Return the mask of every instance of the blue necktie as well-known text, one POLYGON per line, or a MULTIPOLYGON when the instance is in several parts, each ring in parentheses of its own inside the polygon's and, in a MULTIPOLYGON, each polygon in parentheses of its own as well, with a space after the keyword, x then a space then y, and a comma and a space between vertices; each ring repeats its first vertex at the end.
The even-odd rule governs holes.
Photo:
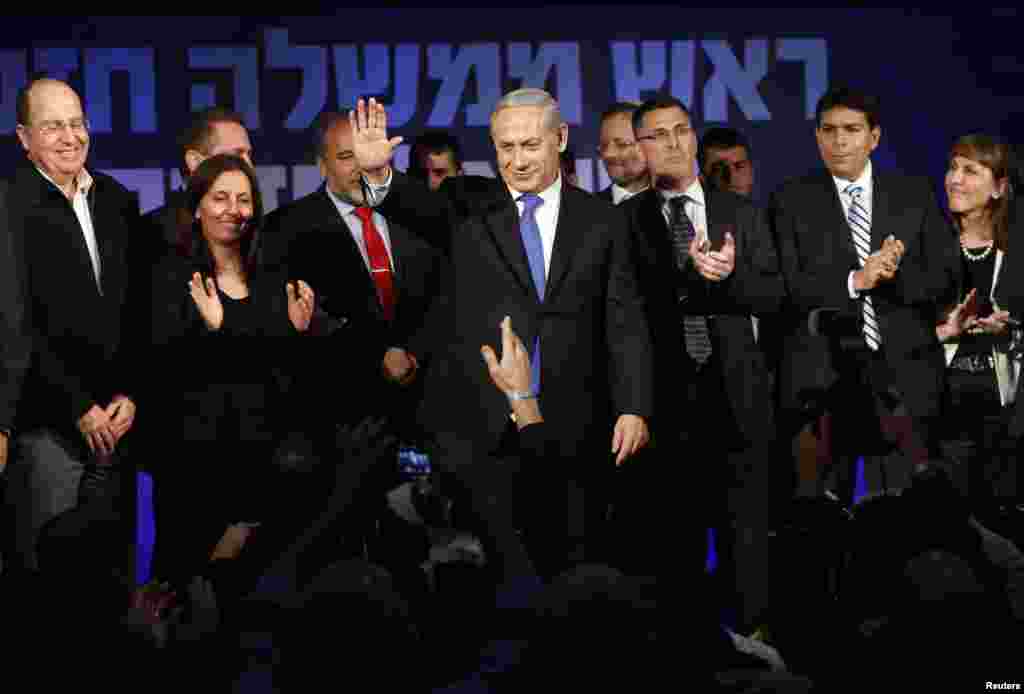
MULTIPOLYGON (((543 248, 539 227, 535 218, 535 210, 543 203, 543 199, 533 193, 525 193, 517 199, 523 203, 523 209, 520 219, 520 232, 526 253, 533 281, 539 300, 543 303, 545 294, 546 276, 543 248)), ((532 377, 531 386, 533 393, 539 394, 541 360, 540 362, 539 330, 535 342, 531 362, 532 377)))

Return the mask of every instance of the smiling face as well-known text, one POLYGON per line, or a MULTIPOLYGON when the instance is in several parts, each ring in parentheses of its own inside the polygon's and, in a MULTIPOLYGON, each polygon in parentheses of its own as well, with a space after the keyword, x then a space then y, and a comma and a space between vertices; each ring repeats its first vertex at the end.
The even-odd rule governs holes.
POLYGON ((196 212, 196 217, 200 222, 203 236, 209 245, 233 246, 239 244, 243 235, 243 223, 250 219, 254 213, 253 195, 249 179, 242 171, 233 170, 222 173, 214 182, 201 200, 196 212))
POLYGON ((949 208, 952 213, 969 217, 988 214, 998 197, 1005 194, 1007 182, 1005 178, 997 180, 989 167, 976 160, 955 154, 951 159, 945 177, 945 188, 948 200, 949 208))
POLYGON ((513 106, 500 109, 492 116, 491 133, 496 150, 498 167, 503 180, 514 191, 521 193, 539 193, 552 185, 558 177, 560 169, 560 152, 567 146, 568 128, 564 123, 557 127, 551 127, 546 108, 541 106, 513 106))
POLYGON ((45 80, 32 87, 28 97, 29 109, 28 123, 17 125, 18 137, 30 160, 62 188, 75 179, 84 167, 88 154, 90 140, 81 103, 76 93, 68 86, 60 82, 45 80))
POLYGON ((871 154, 878 145, 880 138, 880 127, 870 128, 866 113, 841 106, 837 106, 823 113, 815 133, 821 157, 826 167, 834 177, 850 181, 856 180, 864 170, 871 154))
POLYGON ((605 119, 601 126, 599 136, 599 154, 604 164, 610 179, 616 184, 628 190, 638 186, 643 187, 647 182, 647 165, 643 153, 635 139, 632 126, 630 113, 618 113, 605 119))

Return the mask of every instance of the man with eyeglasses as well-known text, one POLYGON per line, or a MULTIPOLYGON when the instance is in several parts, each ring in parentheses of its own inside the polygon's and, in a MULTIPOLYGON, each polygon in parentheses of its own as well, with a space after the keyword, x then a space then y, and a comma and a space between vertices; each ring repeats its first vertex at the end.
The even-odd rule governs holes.
POLYGON ((624 523, 667 533, 670 524, 652 515, 664 513, 664 508, 684 508, 682 519, 673 520, 670 541, 684 573, 702 571, 707 527, 722 528, 716 537, 721 568, 729 574, 736 563, 734 548, 745 524, 755 523, 749 499, 741 499, 743 492, 769 499, 774 495, 764 482, 772 477, 777 461, 771 392, 763 357, 755 341, 750 315, 776 312, 784 293, 764 215, 747 200, 735 194, 705 187, 697 175, 697 139, 687 108, 676 98, 664 96, 643 103, 632 115, 633 130, 648 164, 653 187, 623 203, 633 235, 639 283, 652 336, 657 384, 651 453, 637 470, 634 508, 621 509, 624 523), (651 503, 650 495, 669 487, 669 475, 682 475, 686 498, 684 505, 651 503))
POLYGON ((133 428, 136 408, 132 398, 132 368, 122 327, 133 324, 125 317, 128 298, 126 251, 138 221, 138 200, 113 178, 85 168, 90 144, 89 127, 78 95, 64 82, 44 78, 31 81, 17 96, 17 134, 29 161, 16 172, 11 188, 13 206, 11 230, 18 253, 16 263, 24 272, 26 323, 32 339, 32 352, 15 421, 15 447, 8 473, 8 499, 15 512, 15 563, 22 568, 35 569, 35 544, 40 528, 51 518, 86 500, 114 503, 118 487, 118 455, 123 437, 133 428))
POLYGON ((643 152, 635 140, 631 118, 639 104, 631 102, 620 102, 612 105, 601 115, 598 153, 612 182, 610 186, 601 191, 597 195, 617 205, 649 187, 648 171, 643 152))

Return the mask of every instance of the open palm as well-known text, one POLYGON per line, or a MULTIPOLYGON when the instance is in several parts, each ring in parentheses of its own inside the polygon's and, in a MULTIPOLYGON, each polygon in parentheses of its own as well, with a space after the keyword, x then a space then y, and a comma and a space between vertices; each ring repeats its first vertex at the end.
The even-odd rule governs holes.
POLYGON ((387 116, 384 106, 371 97, 367 104, 362 98, 357 101, 356 109, 349 114, 353 137, 353 151, 358 166, 370 175, 385 170, 389 165, 394 149, 403 141, 403 137, 394 137, 389 140, 387 136, 387 116))

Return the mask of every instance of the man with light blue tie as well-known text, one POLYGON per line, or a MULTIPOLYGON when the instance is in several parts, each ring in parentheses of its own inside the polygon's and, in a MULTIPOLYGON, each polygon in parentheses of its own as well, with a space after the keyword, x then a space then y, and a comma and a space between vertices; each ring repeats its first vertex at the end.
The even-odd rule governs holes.
POLYGON ((481 457, 473 463, 480 466, 515 438, 508 401, 492 387, 480 351, 482 345, 497 343, 502 318, 509 316, 530 352, 535 377, 530 391, 512 394, 517 398, 537 398, 552 435, 555 462, 540 475, 548 484, 530 484, 530 500, 544 506, 548 536, 561 535, 559 515, 568 515, 569 545, 582 546, 584 519, 601 517, 600 503, 582 493, 608 470, 611 451, 620 464, 646 444, 652 407, 653 372, 649 333, 637 285, 625 217, 611 205, 562 182, 559 156, 568 144, 568 126, 562 121, 556 100, 541 89, 519 89, 498 101, 490 120, 501 180, 471 176, 447 178, 436 193, 390 168, 391 151, 402 138, 387 139, 385 109, 374 101, 358 104, 353 120, 355 154, 384 216, 405 223, 448 256, 439 300, 432 317, 434 364, 425 382, 424 423, 431 432, 471 442, 481 457), (559 480, 569 481, 568 500, 559 480))
POLYGON ((933 457, 932 423, 938 412, 943 384, 943 358, 933 327, 940 307, 957 281, 956 243, 941 214, 928 179, 878 171, 869 159, 882 137, 878 99, 849 88, 833 88, 822 97, 816 108, 816 139, 826 170, 789 181, 773 196, 772 213, 782 269, 791 306, 780 371, 782 406, 794 433, 799 430, 810 394, 825 395, 832 417, 830 449, 834 452, 832 491, 849 501, 853 490, 852 461, 865 455, 867 482, 871 492, 904 488, 913 470, 933 457))

